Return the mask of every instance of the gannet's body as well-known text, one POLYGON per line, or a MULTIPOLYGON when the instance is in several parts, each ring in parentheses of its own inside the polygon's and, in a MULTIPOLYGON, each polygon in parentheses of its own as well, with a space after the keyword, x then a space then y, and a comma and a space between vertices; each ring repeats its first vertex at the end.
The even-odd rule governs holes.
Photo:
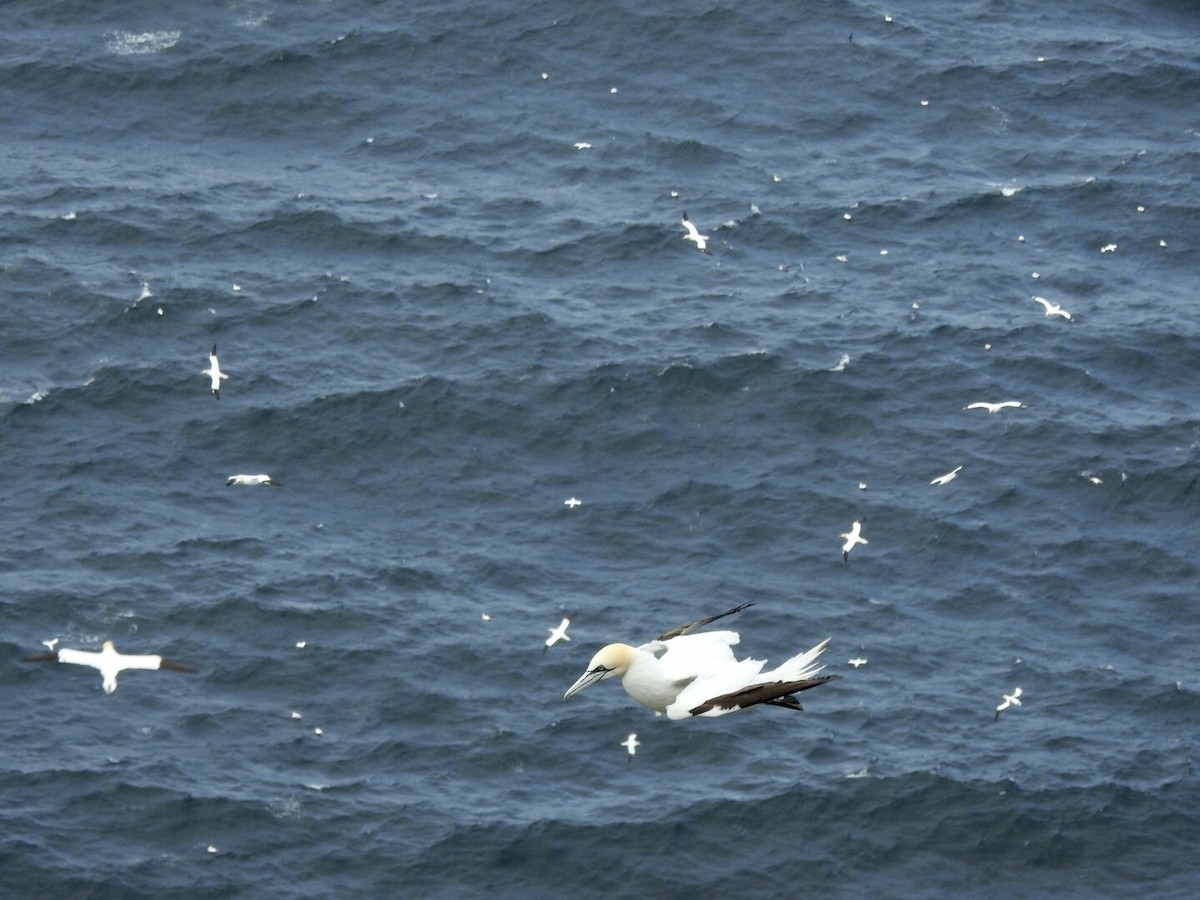
POLYGON ((575 614, 571 613, 564 617, 556 628, 549 628, 549 635, 544 643, 543 654, 552 646, 560 640, 571 641, 570 637, 566 632, 574 615, 575 614))
POLYGON ((221 380, 229 378, 228 374, 221 371, 219 365, 217 354, 217 347, 214 343, 211 353, 209 354, 210 368, 202 370, 202 374, 210 376, 211 380, 211 389, 214 396, 219 399, 220 384, 221 380))
POLYGON ((273 480, 270 475, 266 474, 249 475, 245 474, 231 475, 227 480, 227 486, 241 485, 248 486, 260 485, 281 486, 279 482, 273 480))
POLYGON ((87 665, 98 669, 102 674, 104 691, 110 695, 117 689, 117 674, 126 669, 163 669, 184 672, 195 672, 195 669, 156 655, 128 655, 117 652, 112 641, 105 641, 100 652, 66 649, 24 658, 28 662, 54 662, 87 665))
POLYGON ((845 539, 842 549, 844 561, 848 561, 848 557, 851 550, 858 544, 865 544, 869 543, 867 539, 861 536, 862 519, 854 521, 850 532, 840 534, 839 536, 845 539))
POLYGON ((963 465, 960 465, 953 470, 930 481, 931 486, 936 485, 944 485, 955 479, 963 467, 963 465))
POLYGON ((683 238, 694 242, 700 251, 708 252, 707 247, 708 236, 699 233, 698 229, 689 219, 686 212, 683 212, 681 221, 686 230, 686 232, 683 238))
POLYGON ((630 733, 626 740, 620 744, 627 748, 630 757, 634 756, 636 752, 636 748, 640 745, 636 733, 630 733))
POLYGON ((966 410, 975 409, 985 409, 990 413, 994 413, 1006 408, 1025 408, 1023 403, 1011 400, 994 403, 981 401, 972 403, 965 407, 966 410))
POLYGON ((638 647, 620 643, 609 644, 596 653, 585 672, 564 694, 564 700, 596 681, 619 676, 627 693, 638 703, 676 720, 697 716, 719 716, 760 703, 802 709, 794 695, 840 676, 813 677, 824 667, 812 664, 829 643, 829 639, 767 672, 761 671, 766 661, 751 659, 737 660, 730 648, 739 642, 739 635, 730 631, 690 633, 692 629, 745 608, 748 603, 722 614, 675 630, 638 647))
POLYGON ((1032 299, 1042 305, 1045 310, 1046 317, 1057 316, 1062 317, 1068 321, 1072 321, 1072 317, 1070 313, 1057 304, 1055 304, 1040 296, 1034 296, 1032 299))
POLYGON ((1022 688, 1016 687, 1012 694, 1002 694, 1003 699, 1002 703, 997 706, 994 721, 998 720, 1001 713, 1013 706, 1018 707, 1022 705, 1020 699, 1022 692, 1022 688))

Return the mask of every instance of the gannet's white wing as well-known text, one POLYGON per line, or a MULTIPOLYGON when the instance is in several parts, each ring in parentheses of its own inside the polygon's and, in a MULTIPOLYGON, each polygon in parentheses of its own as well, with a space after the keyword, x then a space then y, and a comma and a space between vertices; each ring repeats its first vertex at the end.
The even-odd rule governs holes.
POLYGON ((725 664, 697 677, 682 690, 666 711, 669 718, 678 719, 701 715, 719 716, 756 704, 765 703, 799 709, 800 703, 791 695, 834 679, 839 676, 814 677, 824 666, 814 664, 831 640, 827 639, 810 650, 792 657, 774 669, 762 673, 765 661, 748 659, 725 664))
POLYGON ((57 653, 57 661, 62 663, 86 665, 99 668, 101 665, 99 652, 85 651, 64 648, 57 653))
POLYGON ((134 655, 120 654, 117 659, 120 669, 146 669, 153 670, 161 668, 165 668, 163 657, 156 655, 134 655))
POLYGON ((673 681, 690 681, 698 676, 718 670, 737 661, 731 649, 741 639, 735 631, 717 631, 683 635, 664 641, 654 641, 637 648, 659 656, 660 670, 665 676, 673 681))
MULTIPOLYGON (((728 662, 698 676, 679 692, 674 702, 667 707, 667 714, 670 719, 682 719, 694 715, 694 710, 709 701, 744 689, 753 684, 765 661, 750 659, 740 660, 732 659, 728 662)), ((717 715, 732 711, 731 707, 711 714, 717 715)))

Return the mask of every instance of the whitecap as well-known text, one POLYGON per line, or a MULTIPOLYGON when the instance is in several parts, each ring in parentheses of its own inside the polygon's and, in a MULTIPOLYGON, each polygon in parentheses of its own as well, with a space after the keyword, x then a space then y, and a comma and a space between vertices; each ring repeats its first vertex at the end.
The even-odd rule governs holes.
POLYGON ((171 48, 181 39, 181 32, 177 30, 160 31, 135 33, 136 32, 118 31, 108 34, 107 50, 116 55, 140 55, 157 53, 171 48))

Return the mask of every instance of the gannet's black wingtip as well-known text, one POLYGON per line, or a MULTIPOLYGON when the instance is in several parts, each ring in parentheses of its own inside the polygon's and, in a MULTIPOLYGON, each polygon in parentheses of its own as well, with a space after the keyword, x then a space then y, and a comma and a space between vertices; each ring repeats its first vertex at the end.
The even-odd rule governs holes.
POLYGON ((665 641, 690 633, 695 630, 725 617, 733 615, 742 611, 748 607, 754 605, 754 601, 748 601, 724 612, 694 622, 681 625, 659 636, 654 640, 665 641))
POLYGON ((780 682, 751 685, 745 688, 712 698, 688 711, 690 716, 697 716, 713 709, 729 710, 742 709, 759 704, 774 705, 799 710, 803 709, 798 700, 790 695, 839 679, 840 675, 828 675, 791 682, 780 682))

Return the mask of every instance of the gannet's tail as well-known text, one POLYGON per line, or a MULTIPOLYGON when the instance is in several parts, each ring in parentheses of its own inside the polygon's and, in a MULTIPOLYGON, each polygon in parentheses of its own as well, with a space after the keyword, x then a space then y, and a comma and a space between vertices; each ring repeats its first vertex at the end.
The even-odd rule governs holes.
POLYGON ((804 653, 799 654, 787 660, 771 671, 762 673, 755 678, 753 683, 760 684, 768 683, 801 681, 813 678, 826 666, 822 665, 815 665, 815 661, 825 650, 832 639, 828 638, 804 653))

